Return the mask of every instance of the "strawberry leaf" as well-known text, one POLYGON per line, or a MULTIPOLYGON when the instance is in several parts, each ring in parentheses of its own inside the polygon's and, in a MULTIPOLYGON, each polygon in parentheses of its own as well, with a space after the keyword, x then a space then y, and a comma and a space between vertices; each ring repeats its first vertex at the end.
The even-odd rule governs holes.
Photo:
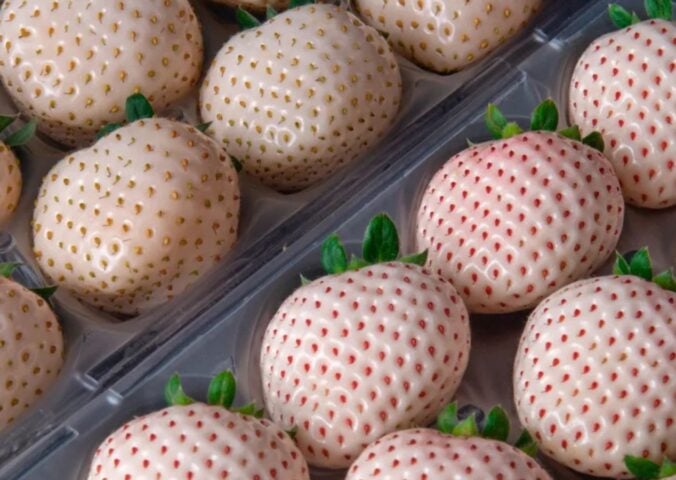
POLYGON ((475 414, 471 414, 471 415, 460 422, 451 430, 451 435, 458 437, 474 437, 479 435, 479 431, 476 420, 475 414))
POLYGON ((171 406, 182 405, 188 405, 194 403, 193 399, 186 395, 182 387, 180 377, 176 372, 170 377, 165 386, 164 394, 167 404, 171 406))
POLYGON ((399 241, 396 226, 389 216, 385 214, 378 214, 369 223, 365 232, 362 248, 363 259, 370 263, 374 263, 387 262, 396 260, 399 254, 399 241))
POLYGON ((306 277, 302 274, 300 276, 301 285, 304 286, 310 284, 312 281, 306 277))
POLYGON ((49 286, 36 288, 32 288, 31 291, 39 296, 45 300, 49 300, 54 294, 57 290, 59 288, 55 285, 51 286, 49 286))
POLYGON ((501 441, 506 441, 509 435, 510 425, 509 419, 505 411, 500 406, 494 406, 488 413, 486 417, 485 424, 482 434, 482 437, 501 441))
POLYGON ((152 106, 146 97, 140 93, 135 93, 127 98, 125 106, 125 114, 126 120, 130 123, 140 119, 150 118, 154 116, 154 111, 152 106))
POLYGON ((652 281, 658 285, 665 290, 672 291, 676 292, 676 279, 671 269, 666 271, 662 272, 653 277, 652 281))
POLYGON ((236 382, 233 374, 230 370, 226 370, 213 377, 208 387, 207 402, 210 405, 224 406, 227 410, 232 406, 236 393, 236 382))
POLYGON ((253 402, 233 410, 231 411, 245 415, 252 416, 256 418, 262 418, 264 413, 264 409, 258 409, 253 402))
POLYGON ((7 278, 11 277, 12 273, 22 264, 19 262, 8 262, 4 263, 0 263, 0 276, 7 278))
POLYGON ((236 20, 240 27, 244 30, 255 28, 261 25, 261 22, 254 16, 243 8, 238 7, 235 14, 236 20))
POLYGON ((514 446, 533 458, 537 453, 537 445, 533 438, 528 431, 524 429, 521 433, 516 441, 514 446))
POLYGON ((631 474, 635 476, 639 480, 650 480, 659 478, 660 469, 659 465, 645 458, 628 455, 624 457, 625 465, 631 474))
POLYGON ((14 147, 23 145, 29 141, 34 135, 36 130, 37 125, 37 121, 35 119, 31 119, 31 120, 18 130, 13 133, 6 138, 4 142, 10 147, 14 147))
POLYGON ((363 259, 354 255, 352 255, 348 264, 347 269, 349 271, 355 271, 369 265, 370 264, 363 259))
POLYGON ((313 4, 316 2, 313 0, 291 0, 289 4, 289 9, 311 4, 313 4))
POLYGON ((321 262, 324 269, 328 274, 335 274, 345 272, 348 267, 347 255, 344 247, 340 239, 336 234, 332 234, 324 241, 321 247, 321 262))
POLYGON ((616 260, 613 267, 613 274, 618 275, 629 275, 631 270, 629 263, 624 256, 617 252, 616 253, 616 260))
POLYGON ((563 129, 559 131, 559 134, 567 138, 578 141, 582 140, 580 129, 576 124, 571 126, 563 129))
POLYGON ((198 130, 203 133, 205 133, 208 128, 210 127, 213 122, 205 122, 203 123, 198 124, 194 127, 198 130))
POLYGON ((295 440, 298 432, 298 428, 297 426, 293 426, 291 429, 285 430, 285 431, 289 437, 293 440, 295 440))
POLYGON ((658 476, 661 479, 671 477, 672 475, 676 475, 676 463, 667 458, 664 458, 658 476))
POLYGON ((439 431, 443 433, 450 434, 458 423, 459 422, 458 415, 458 410, 457 403, 453 402, 445 407, 439 414, 437 418, 436 426, 439 431))
POLYGON ((96 134, 96 140, 100 139, 104 137, 110 133, 122 127, 123 126, 119 123, 111 123, 107 124, 99 130, 96 134))
POLYGON ((531 118, 531 131, 556 131, 559 119, 559 113, 555 102, 551 99, 547 99, 538 105, 533 112, 531 118))
POLYGON ((231 155, 229 155, 232 163, 234 167, 237 172, 241 172, 243 168, 243 165, 241 161, 235 157, 231 155))
POLYGON ((507 120, 499 109, 495 104, 490 103, 487 108, 485 116, 485 123, 488 129, 491 134, 495 139, 499 139, 503 138, 503 131, 507 125, 507 120))
POLYGON ((609 15, 612 22, 617 28, 625 28, 633 24, 639 23, 640 19, 634 12, 630 12, 621 6, 617 4, 610 4, 608 8, 609 15))
POLYGON ((663 19, 668 21, 672 20, 672 4, 671 0, 645 0, 645 9, 650 19, 663 19))
POLYGON ((582 139, 582 143, 591 147, 603 153, 605 148, 604 141, 602 136, 600 132, 595 131, 586 136, 582 139))
POLYGON ((5 129, 15 121, 17 117, 13 116, 8 116, 0 115, 0 132, 4 131, 5 129))
POLYGON ((266 19, 268 20, 272 18, 278 14, 278 13, 271 5, 267 5, 266 10, 266 19))
POLYGON ((428 250, 424 250, 424 251, 406 256, 399 259, 400 262, 405 263, 414 264, 420 266, 424 266, 426 262, 428 255, 428 250))
POLYGON ((523 129, 515 122, 509 122, 504 128, 501 135, 501 138, 506 139, 510 138, 524 132, 523 129))
POLYGON ((652 262, 647 248, 643 247, 632 255, 631 259, 628 260, 630 268, 630 274, 642 278, 646 280, 651 281, 653 277, 652 266, 652 262))

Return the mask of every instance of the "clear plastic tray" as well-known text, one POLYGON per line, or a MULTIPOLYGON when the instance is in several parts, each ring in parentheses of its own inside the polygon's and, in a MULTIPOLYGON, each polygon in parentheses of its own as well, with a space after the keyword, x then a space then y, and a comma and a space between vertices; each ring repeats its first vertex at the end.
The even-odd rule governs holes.
MULTIPOLYGON (((69 351, 62 378, 25 420, 0 441, 1 479, 84 479, 93 450, 103 438, 129 418, 163 407, 162 386, 172 372, 182 372, 188 392, 204 392, 208 377, 224 368, 233 368, 239 381, 239 400, 262 402, 257 358, 264 327, 284 298, 299 285, 299 274, 318 274, 320 243, 329 232, 338 231, 350 247, 358 242, 371 215, 385 210, 394 218, 403 234, 403 246, 412 247, 415 208, 427 182, 448 157, 466 147, 466 139, 487 139, 482 117, 487 102, 494 101, 512 118, 525 120, 536 103, 549 96, 566 106, 567 84, 577 57, 592 39, 613 28, 606 16, 606 0, 549 2, 529 33, 466 72, 445 77, 427 73, 402 60, 406 97, 399 123, 379 147, 329 181, 300 194, 283 196, 245 182, 242 236, 235 252, 219 268, 182 297, 150 314, 125 323, 110 324, 101 314, 81 306, 62 293, 57 296, 59 313, 65 324, 69 351), (11 456, 11 435, 20 435, 19 451, 11 456)), ((485 407, 501 402, 515 418, 511 396, 511 365, 526 312, 504 316, 477 316, 472 319, 473 344, 470 363, 458 396, 461 401, 485 407)), ((629 207, 619 248, 622 252, 647 244, 659 266, 676 263, 676 209, 650 212, 629 207)), ((30 213, 30 193, 35 191, 41 175, 62 152, 35 141, 29 156, 26 190, 12 230, 20 250, 30 259, 27 219, 30 213)), ((199 8, 205 31, 221 33, 207 35, 210 55, 232 28, 224 10, 199 8)), ((581 478, 550 462, 544 461, 556 479, 581 478)), ((341 479, 342 473, 314 472, 313 479, 341 479)), ((188 102, 182 112, 193 121, 194 104, 188 102)), ((641 0, 620 2, 637 11, 641 9, 641 0)), ((1 255, 17 255, 16 249, 6 248, 1 255)))

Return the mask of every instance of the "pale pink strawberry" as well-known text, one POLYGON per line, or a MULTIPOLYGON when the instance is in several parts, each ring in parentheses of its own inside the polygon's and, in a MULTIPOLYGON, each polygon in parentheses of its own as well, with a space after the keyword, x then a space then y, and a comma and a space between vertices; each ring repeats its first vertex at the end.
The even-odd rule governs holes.
MULTIPOLYGON (((0 276, 0 430, 4 429, 26 410, 34 404, 55 381, 63 365, 63 336, 59 322, 49 305, 42 297, 10 279, 0 276)), ((10 264, 1 264, 0 268, 5 275, 12 269, 10 264)))
POLYGON ((39 120, 39 128, 50 136, 68 145, 83 145, 93 140, 95 134, 104 124, 123 120, 125 99, 132 93, 143 91, 157 109, 164 109, 185 95, 196 85, 201 73, 203 50, 200 26, 188 0, 147 0, 141 1, 117 0, 113 2, 106 0, 5 0, 0 10, 0 78, 20 109, 39 120))
POLYGON ((376 441, 367 448, 350 468, 346 480, 489 480, 552 480, 546 471, 533 459, 520 450, 504 442, 477 437, 463 438, 454 437, 432 429, 412 429, 392 433, 376 441))
POLYGON ((676 205, 676 117, 674 100, 676 96, 676 25, 671 21, 649 20, 603 36, 593 42, 581 56, 574 71, 570 88, 570 119, 579 125, 583 131, 600 130, 606 140, 605 153, 611 161, 619 178, 627 202, 643 207, 662 208, 676 205))
POLYGON ((9 147, 0 141, 0 223, 5 223, 12 215, 18 203, 21 191, 22 183, 22 179, 20 167, 17 157, 9 147))
POLYGON ((624 205, 618 181, 608 160, 598 150, 553 132, 535 131, 473 146, 452 157, 433 177, 425 190, 417 215, 417 247, 429 249, 428 266, 436 273, 453 282, 471 312, 486 313, 509 312, 529 308, 553 291, 592 272, 604 262, 615 248, 623 225, 624 205))
POLYGON ((329 176, 376 144, 392 124, 399 109, 402 88, 400 71, 393 52, 379 33, 343 8, 325 3, 291 9, 274 17, 263 24, 235 35, 222 47, 206 75, 200 94, 201 115, 205 122, 212 122, 207 132, 223 144, 228 153, 241 161, 245 171, 270 187, 286 192, 302 189, 329 176))
POLYGON ((216 142, 189 125, 164 118, 142 118, 107 135, 89 148, 69 155, 55 165, 44 178, 36 203, 33 220, 34 253, 40 266, 50 280, 69 290, 82 301, 111 312, 132 315, 146 311, 171 299, 183 292, 228 253, 236 240, 239 217, 239 180, 230 159, 216 142))
POLYGON ((309 468, 290 436, 270 421, 230 410, 222 405, 195 403, 183 395, 179 404, 131 420, 106 438, 97 450, 91 463, 88 480, 172 480, 176 479, 209 480, 309 480, 309 468))
POLYGON ((297 427, 296 441, 310 464, 332 468, 346 468, 370 442, 394 430, 427 425, 453 396, 467 365, 470 342, 468 315, 462 300, 451 284, 415 265, 389 261, 320 278, 298 289, 285 300, 270 322, 264 335, 261 356, 261 368, 265 403, 271 419, 286 428, 297 427))
POLYGON ((400 53, 424 68, 440 73, 448 73, 459 70, 486 56, 512 36, 523 30, 542 4, 542 0, 401 0, 394 1, 382 0, 356 0, 355 5, 367 23, 387 34, 390 44, 400 53))
MULTIPOLYGON (((602 477, 632 478, 624 463, 625 455, 641 456, 659 463, 664 457, 676 457, 676 293, 649 281, 633 276, 624 275, 602 277, 579 281, 564 288, 545 299, 530 316, 520 342, 514 368, 514 386, 516 407, 521 420, 545 453, 565 465, 580 472, 602 477)), ((676 285, 670 274, 654 277, 673 289, 676 285)), ((652 277, 649 269, 645 276, 652 277)))

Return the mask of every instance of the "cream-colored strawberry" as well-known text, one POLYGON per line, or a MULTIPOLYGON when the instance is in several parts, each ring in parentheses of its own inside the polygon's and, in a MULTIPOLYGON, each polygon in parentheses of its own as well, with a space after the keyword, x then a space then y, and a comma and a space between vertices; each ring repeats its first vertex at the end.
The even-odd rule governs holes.
POLYGON ((181 390, 178 376, 171 377, 167 387, 167 399, 171 406, 131 420, 105 439, 95 453, 87 480, 309 480, 309 469, 305 460, 289 435, 269 420, 257 418, 257 412, 245 413, 252 405, 237 409, 229 409, 235 394, 234 378, 230 372, 222 372, 213 379, 209 389, 208 404, 195 402, 181 390))
POLYGON ((395 1, 381 0, 356 0, 355 4, 365 21, 380 31, 385 32, 391 45, 400 53, 424 68, 440 73, 448 73, 459 70, 482 58, 523 29, 541 6, 543 0, 399 0, 395 1))
MULTIPOLYGON (((19 160, 11 148, 25 143, 33 136, 35 129, 35 122, 31 121, 18 130, 6 137, 4 141, 0 141, 0 226, 8 221, 16 209, 21 194, 22 186, 22 178, 19 160)), ((2 132, 15 121, 15 117, 5 116, 0 116, 0 132, 2 132)))
MULTIPOLYGON (((27 409, 32 406, 55 381, 63 365, 63 338, 59 322, 49 305, 42 297, 10 279, 0 276, 0 430, 5 428, 27 409)), ((7 275, 9 265, 4 263, 0 268, 7 275)))
POLYGON ((514 396, 519 417, 545 453, 561 463, 579 472, 601 477, 634 478, 625 464, 625 456, 638 456, 660 463, 664 457, 676 458, 676 283, 670 271, 653 277, 647 250, 640 250, 630 261, 620 258, 614 272, 632 274, 607 276, 578 281, 547 297, 530 315, 520 342, 514 366, 514 396))
POLYGON ((341 166, 350 162, 377 142, 393 122, 399 107, 402 87, 398 64, 386 41, 374 30, 341 7, 317 4, 295 8, 276 16, 259 26, 235 35, 223 46, 210 67, 201 90, 201 112, 204 122, 212 122, 208 133, 224 145, 228 153, 241 161, 245 171, 265 184, 281 191, 291 191, 301 189, 329 176, 341 166))
POLYGON ((237 174, 228 156, 216 142, 189 125, 162 118, 147 118, 138 120, 107 135, 91 147, 68 156, 56 164, 44 178, 36 203, 33 222, 34 250, 38 263, 51 280, 69 290, 85 302, 109 311, 125 314, 136 314, 163 303, 181 293, 212 267, 229 251, 236 239, 239 216, 239 186, 237 174))
MULTIPOLYGON (((417 247, 429 249, 428 267, 453 283, 471 311, 483 313, 511 312, 532 307, 551 292, 594 271, 612 254, 623 228, 624 204, 618 180, 608 160, 596 149, 552 131, 541 130, 522 133, 514 123, 504 125, 508 138, 475 145, 455 155, 434 175, 424 193, 417 215, 417 247)), ((536 113, 550 110, 548 130, 556 129, 558 114, 551 101, 545 101, 536 109, 536 113)), ((564 134, 578 133, 577 129, 565 129, 564 134)))
MULTIPOLYGON (((627 203, 649 208, 666 208, 676 204, 676 25, 671 19, 672 0, 653 0, 648 2, 649 12, 662 17, 634 24, 596 39, 581 56, 574 71, 570 86, 570 117, 584 131, 599 130, 606 140, 605 153, 611 161, 620 181, 627 203)), ((622 8, 615 6, 610 9, 614 19, 622 15, 622 8)), ((636 18, 625 12, 627 19, 617 24, 628 25, 636 18)))
MULTIPOLYGON (((452 285, 415 264, 394 261, 399 254, 395 227, 387 217, 379 214, 369 225, 364 244, 364 260, 353 260, 350 264, 337 237, 332 236, 324 243, 322 256, 325 268, 334 274, 320 278, 298 289, 286 299, 269 323, 263 338, 261 365, 264 397, 270 417, 285 428, 297 427, 296 441, 310 464, 330 468, 347 468, 369 443, 394 430, 427 425, 452 398, 464 373, 468 361, 470 342, 469 319, 464 304, 452 285)), ((405 261, 424 262, 424 254, 405 261)))
POLYGON ((39 129, 66 145, 82 145, 91 141, 104 124, 123 120, 125 99, 132 93, 143 92, 157 109, 164 109, 180 98, 195 86, 201 74, 203 48, 200 26, 188 0, 145 0, 140 2, 97 0, 5 0, 0 9, 0 76, 4 85, 22 110, 39 121, 39 129))

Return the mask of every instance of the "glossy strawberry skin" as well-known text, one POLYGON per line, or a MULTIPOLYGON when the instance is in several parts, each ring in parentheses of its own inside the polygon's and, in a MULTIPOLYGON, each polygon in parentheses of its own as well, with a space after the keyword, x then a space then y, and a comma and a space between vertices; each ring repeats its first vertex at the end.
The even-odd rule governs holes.
POLYGON ((563 288, 546 299, 533 311, 526 325, 515 360, 514 375, 515 402, 521 421, 539 443, 544 453, 575 470, 597 476, 617 478, 631 478, 622 462, 625 455, 646 456, 659 463, 663 456, 674 458, 676 451, 676 295, 640 278, 629 276, 607 276, 580 281, 563 288))
POLYGON ((430 429, 413 429, 392 433, 379 439, 368 447, 349 469, 346 480, 430 480, 434 479, 453 480, 480 479, 520 480, 551 480, 550 476, 531 458, 521 451, 503 442, 480 438, 458 438, 430 429))
POLYGON ((298 427, 297 442, 310 464, 332 468, 346 468, 370 442, 393 430, 429 424, 443 406, 451 400, 467 365, 470 341, 467 311, 452 285, 424 271, 421 267, 399 263, 389 263, 366 267, 360 270, 321 278, 297 290, 285 301, 269 324, 264 336, 261 357, 264 396, 270 417, 285 428, 298 427))
POLYGON ((619 177, 627 203, 649 208, 665 208, 676 205, 676 118, 674 102, 676 95, 676 24, 663 20, 649 20, 603 36, 594 41, 581 56, 574 71, 570 87, 570 119, 586 133, 599 129, 606 141, 606 153, 619 177))
POLYGON ((289 436, 269 421, 231 412, 219 406, 211 406, 199 403, 186 406, 172 406, 132 420, 110 435, 97 450, 91 464, 88 480, 125 480, 232 479, 251 480, 256 479, 309 480, 309 471, 305 461, 289 436))
POLYGON ((429 249, 428 268, 454 283, 470 311, 480 313, 496 313, 516 311, 532 307, 554 290, 592 272, 602 264, 614 250, 622 229, 624 214, 624 204, 618 181, 608 160, 599 152, 581 143, 547 132, 528 132, 511 138, 476 145, 454 156, 435 174, 424 192, 417 216, 417 244, 419 249, 429 249))

